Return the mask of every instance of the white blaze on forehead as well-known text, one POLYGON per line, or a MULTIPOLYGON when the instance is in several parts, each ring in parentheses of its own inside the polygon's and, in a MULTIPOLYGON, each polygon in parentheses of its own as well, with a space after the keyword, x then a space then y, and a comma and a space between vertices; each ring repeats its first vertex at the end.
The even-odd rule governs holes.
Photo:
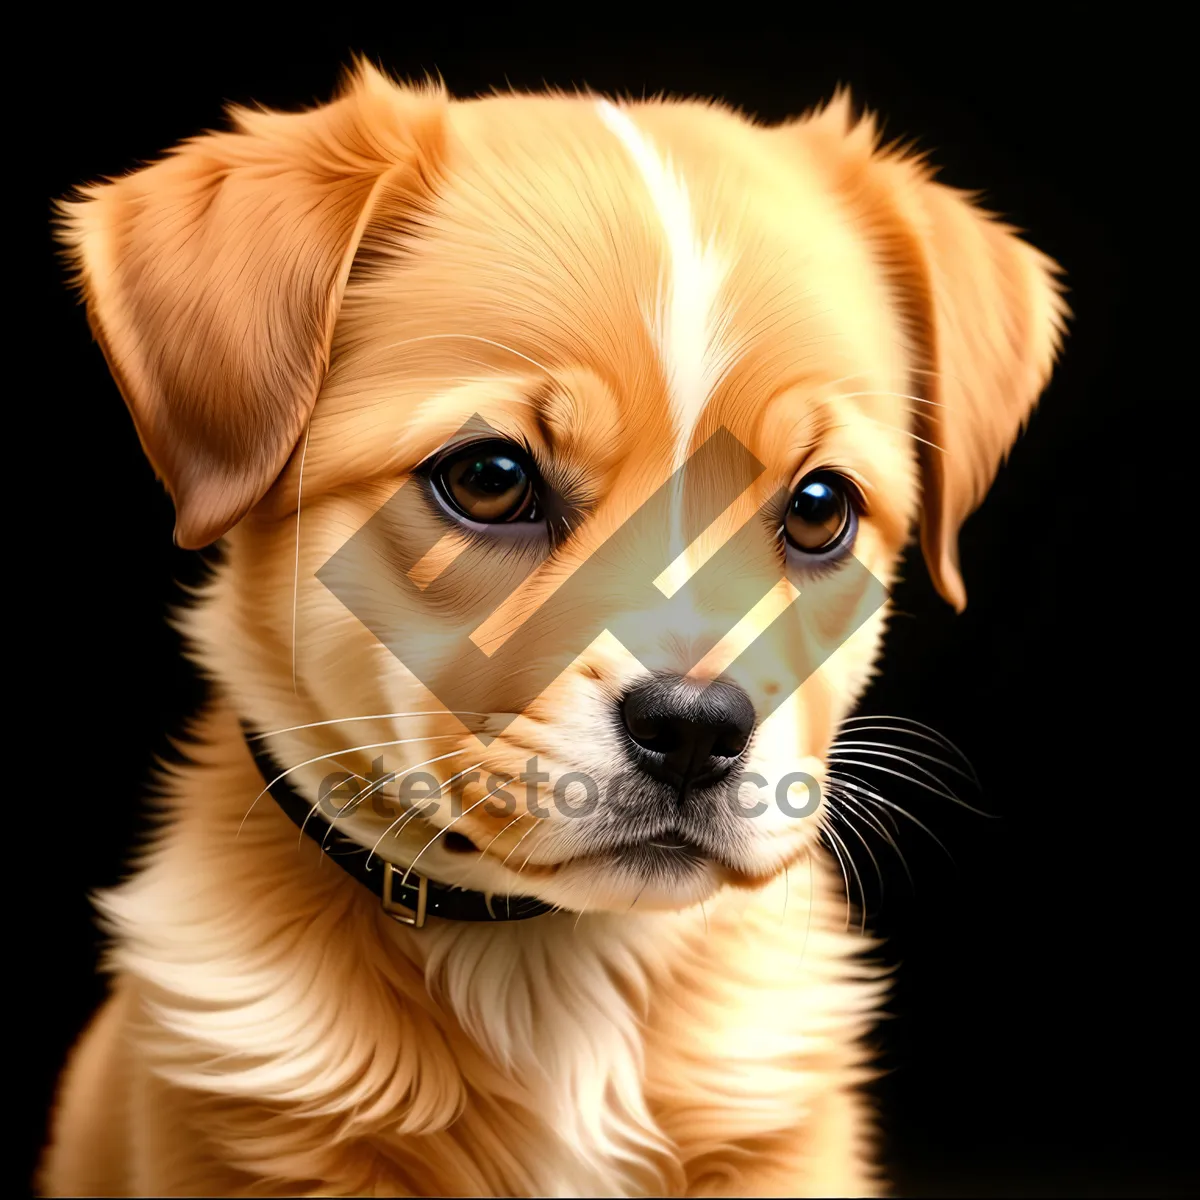
POLYGON ((686 183, 667 158, 660 157, 651 140, 635 124, 628 113, 605 99, 596 102, 600 117, 626 148, 642 177, 663 229, 668 249, 667 273, 659 282, 658 291, 644 317, 658 350, 667 379, 676 442, 675 467, 682 465, 686 458, 695 426, 724 367, 726 357, 721 344, 724 325, 716 305, 727 268, 710 245, 702 244, 696 231, 686 183))

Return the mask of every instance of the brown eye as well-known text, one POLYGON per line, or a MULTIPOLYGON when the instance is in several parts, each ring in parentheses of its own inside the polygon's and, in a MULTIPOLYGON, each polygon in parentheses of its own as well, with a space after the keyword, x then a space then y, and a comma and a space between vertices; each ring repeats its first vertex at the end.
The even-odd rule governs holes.
POLYGON ((535 504, 534 473, 524 452, 515 446, 494 443, 470 448, 450 458, 438 469, 437 478, 444 495, 463 516, 482 524, 496 524, 534 518, 535 504))
POLYGON ((833 472, 821 471, 806 476, 797 487, 789 501, 784 523, 785 536, 792 546, 807 555, 828 555, 852 541, 856 525, 855 512, 851 499, 851 487, 842 477, 833 472))

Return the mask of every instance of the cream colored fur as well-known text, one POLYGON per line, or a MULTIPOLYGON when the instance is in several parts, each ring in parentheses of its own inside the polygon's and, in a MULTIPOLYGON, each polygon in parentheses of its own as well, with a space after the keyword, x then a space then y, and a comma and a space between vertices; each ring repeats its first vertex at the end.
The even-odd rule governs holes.
MULTIPOLYGON (((365 777, 378 754, 395 770, 432 759, 442 780, 479 760, 503 774, 536 753, 549 770, 614 770, 600 727, 605 706, 645 669, 687 669, 689 639, 726 615, 705 610, 638 657, 602 635, 485 751, 314 576, 426 455, 473 413, 561 458, 583 480, 591 515, 554 563, 512 596, 484 635, 496 647, 707 435, 724 425, 766 465, 766 474, 693 545, 677 585, 778 489, 818 465, 846 471, 867 496, 855 555, 887 584, 916 522, 942 593, 963 605, 953 543, 1049 374, 1064 311, 1049 262, 912 161, 878 148, 870 122, 855 123, 845 97, 810 119, 766 130, 716 105, 659 101, 613 107, 582 95, 451 100, 435 89, 401 88, 362 67, 336 102, 302 115, 237 112, 233 132, 205 135, 140 173, 91 188, 65 207, 65 230, 94 326, 152 461, 174 496, 185 546, 225 536, 224 561, 181 620, 216 696, 189 735, 187 765, 166 772, 158 831, 127 882, 101 897, 113 994, 77 1047, 63 1081, 41 1183, 49 1195, 870 1195, 884 1189, 861 1085, 870 1073, 863 1041, 885 990, 818 839, 829 808, 800 823, 773 812, 746 827, 733 864, 683 891, 646 892, 571 855, 586 827, 551 816, 517 824, 473 811, 454 826, 483 851, 464 860, 442 848, 443 819, 393 828, 364 807, 345 829, 384 858, 498 894, 528 891, 573 910, 513 924, 400 926, 297 832, 266 796, 237 719, 276 731, 271 750, 287 766, 328 756, 290 777, 311 800, 333 762, 365 777)), ((862 625, 759 729, 748 766, 774 778, 797 767, 824 779, 830 745, 872 674, 887 608, 862 625)), ((705 664, 717 675, 792 597, 782 584, 705 664)), ((812 583, 814 638, 857 602, 835 579, 812 583)), ((388 621, 422 619, 381 570, 370 587, 388 621)), ((763 696, 788 678, 782 661, 744 684, 763 696)))

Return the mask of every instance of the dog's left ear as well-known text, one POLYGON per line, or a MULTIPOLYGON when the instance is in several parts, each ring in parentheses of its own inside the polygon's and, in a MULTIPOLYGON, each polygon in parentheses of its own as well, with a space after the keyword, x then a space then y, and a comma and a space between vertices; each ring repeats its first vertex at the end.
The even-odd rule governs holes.
POLYGON ((958 563, 958 536, 961 525, 982 500, 1049 378, 1069 313, 1059 283, 1060 267, 974 203, 971 195, 937 183, 922 160, 895 148, 882 150, 872 119, 855 119, 848 94, 842 92, 828 107, 793 128, 808 137, 872 242, 902 310, 914 363, 915 427, 922 479, 921 544, 930 573, 941 595, 960 612, 967 598, 958 563))

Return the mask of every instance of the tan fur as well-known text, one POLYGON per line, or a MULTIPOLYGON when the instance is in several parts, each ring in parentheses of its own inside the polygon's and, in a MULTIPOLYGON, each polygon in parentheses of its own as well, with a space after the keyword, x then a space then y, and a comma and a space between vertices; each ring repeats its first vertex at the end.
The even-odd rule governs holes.
MULTIPOLYGON (((162 825, 129 881, 99 900, 112 934, 112 995, 66 1072, 42 1179, 47 1194, 871 1195, 883 1189, 860 1087, 869 1069, 862 1043, 885 986, 862 938, 843 932, 846 908, 817 839, 827 810, 801 822, 770 814, 747 829, 736 862, 684 893, 639 893, 572 856, 582 825, 551 816, 467 814, 454 826, 484 853, 455 857, 437 840, 446 818, 393 829, 364 807, 344 827, 385 859, 501 895, 516 889, 575 910, 493 928, 434 921, 420 932, 395 924, 265 799, 236 718, 269 730, 327 722, 270 739, 286 765, 332 755, 289 777, 312 800, 332 761, 365 778, 381 743, 420 738, 387 750, 389 770, 448 754, 431 768, 444 780, 479 760, 486 775, 515 773, 535 753, 548 771, 612 771, 599 731, 605 708, 644 668, 687 670, 692 643, 741 613, 737 596, 697 608, 686 627, 633 648, 601 635, 485 751, 314 576, 418 463, 475 413, 561 462, 591 506, 587 522, 477 633, 494 651, 669 474, 678 454, 678 378, 663 360, 660 302, 670 268, 662 224, 634 159, 586 96, 499 96, 463 103, 359 69, 340 100, 302 115, 236 113, 236 132, 206 135, 131 177, 93 187, 66 207, 64 226, 93 322, 150 457, 176 500, 182 545, 226 535, 226 559, 182 621, 218 695, 190 736, 190 764, 169 772, 162 825)), ((693 448, 724 425, 768 468, 685 555, 693 569, 775 492, 820 465, 858 481, 868 503, 854 554, 888 584, 916 520, 942 594, 962 607, 954 541, 1046 380, 1065 313, 1047 261, 908 158, 881 149, 842 96, 815 118, 765 130, 714 104, 654 101, 624 107, 645 141, 683 184, 698 241, 720 264, 720 370, 687 435, 693 448)), ((870 618, 760 727, 749 766, 772 778, 798 767, 822 778, 831 741, 871 675, 887 608, 870 618)), ((770 696, 847 622, 860 598, 835 577, 813 582, 811 612, 780 659, 744 668, 751 695, 770 696)), ((702 674, 717 675, 791 598, 782 583, 707 659, 702 674)), ((364 583, 385 621, 421 621, 422 609, 379 568, 364 583)), ((424 567, 430 580, 462 549, 452 537, 424 567)), ((449 615, 473 630, 472 596, 461 594, 449 615)), ((494 679, 489 711, 502 712, 508 680, 494 679)), ((646 553, 660 550, 668 531, 647 531, 646 553)))

